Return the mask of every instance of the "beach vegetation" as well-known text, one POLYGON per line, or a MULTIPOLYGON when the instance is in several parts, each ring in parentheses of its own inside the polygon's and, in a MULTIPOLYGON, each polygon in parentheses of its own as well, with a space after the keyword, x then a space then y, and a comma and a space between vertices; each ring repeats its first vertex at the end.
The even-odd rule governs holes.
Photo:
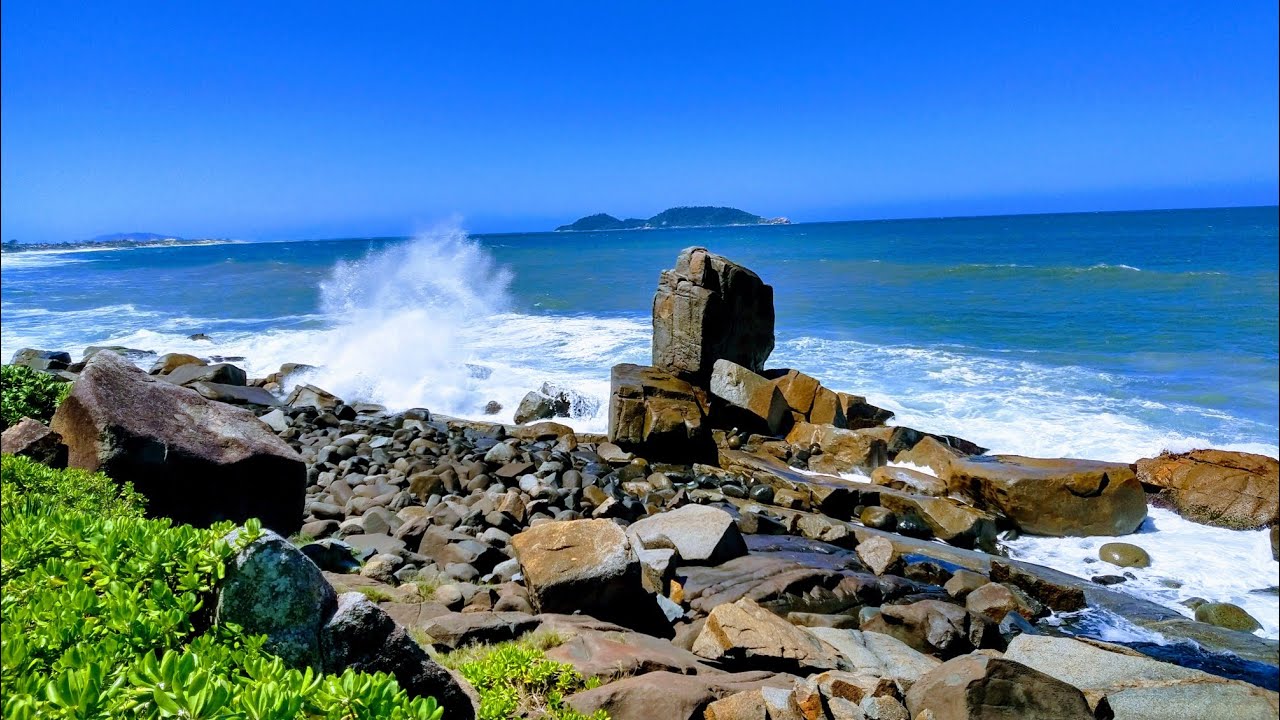
POLYGON ((50 421, 58 406, 70 392, 72 384, 47 373, 41 372, 24 365, 2 365, 0 369, 0 414, 5 428, 15 425, 24 417, 29 417, 46 424, 50 421))
POLYGON ((600 679, 593 677, 584 677, 571 665, 547 659, 544 651, 562 643, 563 639, 558 633, 538 631, 512 641, 490 645, 471 645, 437 657, 440 663, 456 670, 475 688, 480 697, 479 720, 506 720, 519 717, 536 716, 560 720, 609 720, 603 709, 586 716, 569 706, 566 699, 572 694, 600 686, 600 679))
POLYGON ((99 474, 45 468, 24 458, 4 456, 0 492, 0 575, 2 716, 19 720, 39 718, 295 718, 335 720, 386 718, 438 720, 443 713, 432 698, 409 699, 390 674, 324 674, 291 668, 264 649, 265 637, 246 634, 236 625, 212 623, 211 611, 217 586, 239 544, 250 542, 262 532, 259 524, 250 520, 234 546, 224 539, 233 526, 228 522, 202 529, 144 517, 139 495, 99 474))

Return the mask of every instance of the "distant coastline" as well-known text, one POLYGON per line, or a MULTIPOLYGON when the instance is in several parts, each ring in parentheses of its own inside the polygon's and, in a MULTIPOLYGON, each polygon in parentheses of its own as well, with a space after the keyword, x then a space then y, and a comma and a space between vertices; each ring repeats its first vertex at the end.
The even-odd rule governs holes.
POLYGON ((25 252, 68 252, 80 250, 98 250, 155 247, 174 247, 224 244, 238 242, 234 240, 210 238, 191 239, 147 233, 103 235, 90 240, 74 242, 40 243, 22 243, 12 240, 0 244, 0 252, 5 254, 25 252))
POLYGON ((588 232, 676 228, 744 226, 768 224, 791 224, 785 216, 771 219, 729 207, 696 206, 669 208, 647 219, 632 218, 620 219, 606 213, 599 213, 583 217, 573 223, 556 227, 555 232, 588 232))

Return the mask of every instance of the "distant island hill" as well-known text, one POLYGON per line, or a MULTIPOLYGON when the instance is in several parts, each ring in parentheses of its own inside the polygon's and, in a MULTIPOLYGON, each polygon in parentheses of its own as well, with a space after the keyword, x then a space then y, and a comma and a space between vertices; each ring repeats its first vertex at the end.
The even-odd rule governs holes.
POLYGON ((648 229, 779 224, 789 224, 789 220, 784 217, 770 219, 730 207, 697 206, 693 207, 676 207, 665 210, 647 219, 630 218, 620 219, 605 213, 594 214, 581 218, 573 223, 555 228, 557 232, 581 232, 648 229))
POLYGON ((143 247, 218 244, 230 242, 226 239, 189 239, 163 234, 135 232, 136 233, 117 233, 99 236, 85 241, 48 243, 19 243, 15 238, 0 244, 0 252, 8 253, 29 251, 143 247))

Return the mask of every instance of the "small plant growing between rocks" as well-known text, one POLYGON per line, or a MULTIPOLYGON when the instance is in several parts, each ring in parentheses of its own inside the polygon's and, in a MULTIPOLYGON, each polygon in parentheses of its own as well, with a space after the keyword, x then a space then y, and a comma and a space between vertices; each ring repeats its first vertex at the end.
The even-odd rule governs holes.
POLYGON ((564 701, 568 696, 579 691, 592 689, 601 685, 598 678, 585 678, 570 665, 546 659, 544 651, 564 642, 557 633, 539 631, 514 641, 491 646, 471 646, 438 657, 440 663, 458 670, 479 694, 481 699, 478 720, 501 720, 529 716, 552 718, 556 720, 608 720, 608 716, 602 709, 588 716, 574 710, 564 701))

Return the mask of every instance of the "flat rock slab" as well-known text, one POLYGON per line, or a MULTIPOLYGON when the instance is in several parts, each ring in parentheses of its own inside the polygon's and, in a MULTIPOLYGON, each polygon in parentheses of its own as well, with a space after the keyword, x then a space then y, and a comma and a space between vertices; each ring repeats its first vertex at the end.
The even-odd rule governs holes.
POLYGON ((782 689, 790 689, 797 680, 796 676, 763 672, 749 672, 691 676, 668 672, 654 672, 606 684, 598 688, 573 695, 568 698, 568 704, 580 713, 589 714, 603 709, 612 720, 694 720, 701 718, 707 705, 714 701, 741 692, 767 687, 782 689))
POLYGON ((513 640, 538 628, 542 623, 532 615, 519 612, 475 612, 471 613, 450 613, 432 618, 423 626, 423 630, 431 637, 437 649, 453 649, 476 643, 489 644, 513 640))
POLYGON ((1124 535, 1135 531, 1146 517, 1147 506, 1144 490, 1129 464, 1073 459, 1045 459, 1005 455, 991 457, 955 458, 950 463, 948 484, 952 491, 971 498, 977 507, 1000 513, 1011 519, 1022 531, 1033 534, 1056 536, 1124 535))
POLYGON ((959 720, 1009 718, 1024 720, 1094 720, 1094 714, 1082 692, 1076 687, 1009 659, 995 658, 978 653, 955 658, 935 668, 918 680, 906 694, 906 705, 913 718, 929 711, 936 720, 959 720))
POLYGON ((850 671, 866 673, 896 681, 904 687, 908 687, 926 673, 941 664, 939 660, 916 650, 900 640, 885 634, 847 629, 816 627, 806 627, 806 631, 835 648, 848 663, 850 671))
POLYGON ((686 675, 721 672, 703 663, 702 658, 665 640, 634 632, 603 631, 579 628, 560 631, 574 635, 560 645, 545 652, 548 659, 573 665, 585 677, 600 677, 604 682, 614 678, 639 675, 652 672, 663 671, 686 675))
POLYGON ((1136 720, 1223 720, 1238 718, 1273 718, 1280 714, 1280 702, 1276 693, 1240 681, 1227 679, 1145 657, 1115 652, 1072 639, 1046 636, 1019 635, 1010 642, 1005 657, 1079 688, 1091 697, 1105 696, 1118 718, 1132 718, 1136 720))

